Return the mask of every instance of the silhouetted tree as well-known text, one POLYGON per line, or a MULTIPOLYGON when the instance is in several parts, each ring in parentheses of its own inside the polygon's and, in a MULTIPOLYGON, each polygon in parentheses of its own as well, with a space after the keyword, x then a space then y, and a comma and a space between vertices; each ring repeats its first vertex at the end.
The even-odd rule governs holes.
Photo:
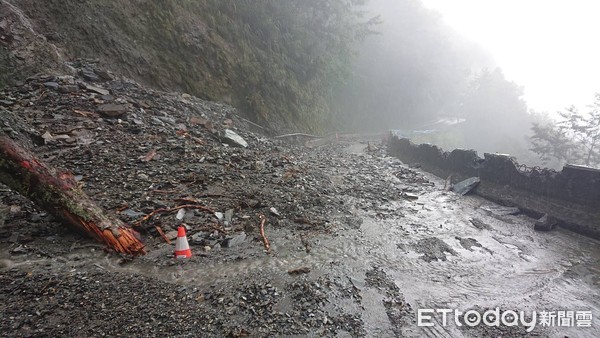
POLYGON ((575 107, 570 107, 564 112, 559 112, 561 119, 554 125, 547 123, 534 123, 532 127, 533 135, 531 138, 532 145, 531 150, 540 156, 544 162, 548 162, 554 159, 558 161, 562 164, 569 163, 600 167, 600 93, 596 93, 593 105, 589 106, 590 110, 585 114, 580 113, 575 107))
POLYGON ((354 64, 353 75, 348 83, 337 91, 337 106, 341 119, 348 120, 348 128, 379 130, 391 128, 411 129, 431 122, 441 115, 448 114, 450 109, 454 106, 467 85, 474 69, 481 69, 480 64, 488 62, 480 47, 467 41, 456 33, 443 22, 439 13, 428 9, 418 0, 373 0, 369 2, 369 11, 374 15, 381 14, 382 23, 374 28, 379 34, 371 35, 366 39, 354 64))
POLYGON ((464 146, 487 152, 496 152, 509 153, 514 156, 522 156, 526 149, 525 137, 528 133, 531 122, 526 103, 523 99, 523 89, 515 83, 507 80, 500 69, 492 71, 484 70, 472 81, 471 85, 464 95, 457 109, 456 115, 464 117, 466 121, 462 126, 462 133, 464 137, 464 146))

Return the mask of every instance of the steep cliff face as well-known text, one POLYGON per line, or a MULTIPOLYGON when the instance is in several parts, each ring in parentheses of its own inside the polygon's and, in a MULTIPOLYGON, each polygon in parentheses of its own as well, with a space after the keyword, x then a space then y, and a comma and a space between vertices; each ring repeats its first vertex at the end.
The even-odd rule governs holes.
POLYGON ((49 43, 47 39, 36 31, 34 24, 20 8, 4 0, 0 0, 0 88, 7 85, 20 81, 26 76, 41 70, 49 70, 54 69, 60 65, 63 61, 63 57, 60 50, 54 45, 49 43))
POLYGON ((350 45, 358 36, 359 27, 351 25, 358 18, 352 10, 354 1, 344 1, 343 7, 333 7, 334 1, 281 2, 270 0, 251 1, 215 0, 198 1, 118 0, 93 1, 81 0, 1 0, 0 27, 1 42, 0 61, 2 83, 18 80, 32 73, 62 66, 65 60, 80 58, 96 60, 105 68, 157 88, 187 92, 203 98, 230 103, 251 119, 276 129, 317 129, 326 123, 329 108, 327 100, 334 80, 344 72, 345 61, 350 55, 350 45), (332 33, 345 30, 346 39, 332 33))

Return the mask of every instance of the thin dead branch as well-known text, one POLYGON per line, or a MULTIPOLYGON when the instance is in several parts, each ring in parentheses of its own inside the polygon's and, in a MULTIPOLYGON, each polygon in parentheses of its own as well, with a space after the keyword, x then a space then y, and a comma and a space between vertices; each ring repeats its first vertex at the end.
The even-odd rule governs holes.
POLYGON ((170 208, 165 208, 157 209, 151 212, 138 221, 133 224, 137 226, 139 226, 140 225, 154 216, 154 215, 162 213, 167 213, 179 210, 184 208, 187 209, 193 209, 202 210, 212 214, 216 213, 215 212, 215 211, 207 207, 200 205, 184 204, 186 205, 182 205, 170 208))
POLYGON ((265 234, 264 227, 266 221, 266 217, 262 214, 259 214, 260 224, 260 234, 265 248, 267 252, 270 252, 270 244, 265 234))

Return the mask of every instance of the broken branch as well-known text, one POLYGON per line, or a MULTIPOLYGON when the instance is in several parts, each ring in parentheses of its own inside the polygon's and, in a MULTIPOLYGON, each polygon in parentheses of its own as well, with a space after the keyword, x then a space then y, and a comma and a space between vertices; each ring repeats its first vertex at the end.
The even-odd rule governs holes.
POLYGON ((264 246, 267 252, 270 252, 270 244, 265 234, 264 227, 266 221, 266 217, 262 214, 259 214, 260 224, 260 235, 261 235, 264 246))
POLYGON ((37 159, 34 155, 20 146, 6 135, 0 135, 0 182, 27 197, 40 207, 46 210, 65 223, 89 235, 117 252, 137 256, 145 253, 144 246, 137 237, 135 232, 113 215, 106 213, 91 200, 78 186, 72 174, 65 172, 60 172, 37 159))
POLYGON ((171 240, 166 236, 164 232, 160 226, 155 226, 155 227, 157 231, 160 235, 165 241, 167 244, 171 244, 171 240))

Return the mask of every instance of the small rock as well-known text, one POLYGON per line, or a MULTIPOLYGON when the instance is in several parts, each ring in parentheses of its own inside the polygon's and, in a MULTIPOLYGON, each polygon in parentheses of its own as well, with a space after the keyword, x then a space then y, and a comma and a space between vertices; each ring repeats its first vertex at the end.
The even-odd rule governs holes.
POLYGON ((11 253, 16 254, 26 254, 28 252, 28 248, 24 245, 19 245, 19 246, 11 250, 11 253))
POLYGON ((232 146, 247 148, 248 146, 247 142, 240 136, 236 133, 233 131, 229 129, 225 129, 223 135, 223 142, 224 142, 232 146))
POLYGON ((231 127, 233 124, 233 120, 229 119, 225 119, 223 122, 223 126, 225 126, 227 128, 231 127))
POLYGON ((89 69, 85 68, 87 69, 82 69, 80 72, 81 75, 85 80, 95 82, 93 81, 97 81, 100 79, 96 73, 90 69, 89 69))
POLYGON ((537 220, 534 226, 534 230, 541 231, 551 231, 556 226, 557 222, 557 220, 552 217, 547 215, 548 214, 544 214, 541 218, 537 220))
POLYGON ((102 80, 109 81, 113 80, 113 76, 107 71, 102 69, 95 69, 95 72, 102 80))
POLYGON ((489 230, 492 227, 485 223, 481 220, 477 218, 473 218, 469 220, 475 227, 481 230, 485 229, 489 230))
POLYGON ((246 237, 246 232, 242 232, 234 236, 226 238, 222 241, 221 246, 226 248, 230 248, 236 246, 240 244, 244 241, 246 237))
POLYGON ((497 205, 485 205, 487 206, 482 206, 481 209, 486 211, 495 216, 499 216, 516 215, 520 213, 520 209, 516 207, 508 207, 497 205))
POLYGON ((11 243, 17 243, 19 239, 20 235, 19 233, 14 233, 9 237, 8 242, 11 243))
POLYGON ((128 106, 126 105, 110 104, 103 104, 98 107, 98 110, 103 116, 113 118, 121 116, 127 112, 128 110, 128 106))
POLYGON ((44 141, 44 144, 46 144, 52 140, 53 138, 53 136, 49 133, 51 132, 47 131, 41 136, 44 141))
POLYGON ((183 208, 179 210, 176 216, 176 219, 182 221, 186 214, 186 212, 185 208, 183 208))
POLYGON ((121 212, 121 214, 123 214, 129 217, 134 218, 140 217, 145 215, 144 213, 135 211, 136 210, 131 209, 127 209, 121 212))
POLYGON ((108 95, 111 93, 107 90, 96 86, 88 85, 90 84, 85 84, 85 88, 89 91, 91 91, 101 95, 108 95))
POLYGON ((74 85, 66 85, 59 87, 59 92, 64 93, 70 93, 78 91, 78 87, 74 85))
POLYGON ((165 234, 165 236, 171 240, 175 240, 176 239, 178 235, 178 231, 176 230, 172 230, 174 231, 170 231, 165 234))
POLYGON ((261 206, 261 202, 259 200, 249 199, 241 202, 241 206, 247 208, 254 208, 252 209, 258 208, 261 206))
POLYGON ((278 211, 275 207, 270 207, 269 210, 272 214, 276 216, 281 217, 280 213, 278 211))
POLYGON ((288 274, 293 275, 306 274, 310 272, 311 271, 310 267, 299 267, 301 268, 290 269, 286 272, 288 272, 288 274))
POLYGON ((225 225, 227 225, 231 223, 234 211, 234 209, 229 209, 225 212, 224 217, 224 219, 226 223, 225 225))
POLYGON ((407 199, 413 200, 417 200, 419 198, 418 195, 412 193, 406 192, 404 192, 402 196, 407 199))
POLYGON ((257 171, 262 171, 265 167, 265 163, 262 161, 255 161, 253 165, 253 169, 257 171))
POLYGON ((51 81, 49 82, 45 82, 44 85, 46 88, 54 89, 55 90, 59 88, 59 84, 56 82, 51 81))
POLYGON ((457 193, 461 195, 464 195, 468 193, 476 187, 480 182, 480 178, 478 177, 472 177, 457 183, 453 186, 453 190, 457 193))
POLYGON ((15 103, 14 102, 9 100, 3 100, 5 99, 1 100, 0 101, 0 105, 5 106, 11 106, 15 103))
POLYGON ((68 85, 73 85, 75 84, 75 80, 73 76, 67 75, 61 75, 63 76, 58 76, 57 79, 60 83, 68 85))

